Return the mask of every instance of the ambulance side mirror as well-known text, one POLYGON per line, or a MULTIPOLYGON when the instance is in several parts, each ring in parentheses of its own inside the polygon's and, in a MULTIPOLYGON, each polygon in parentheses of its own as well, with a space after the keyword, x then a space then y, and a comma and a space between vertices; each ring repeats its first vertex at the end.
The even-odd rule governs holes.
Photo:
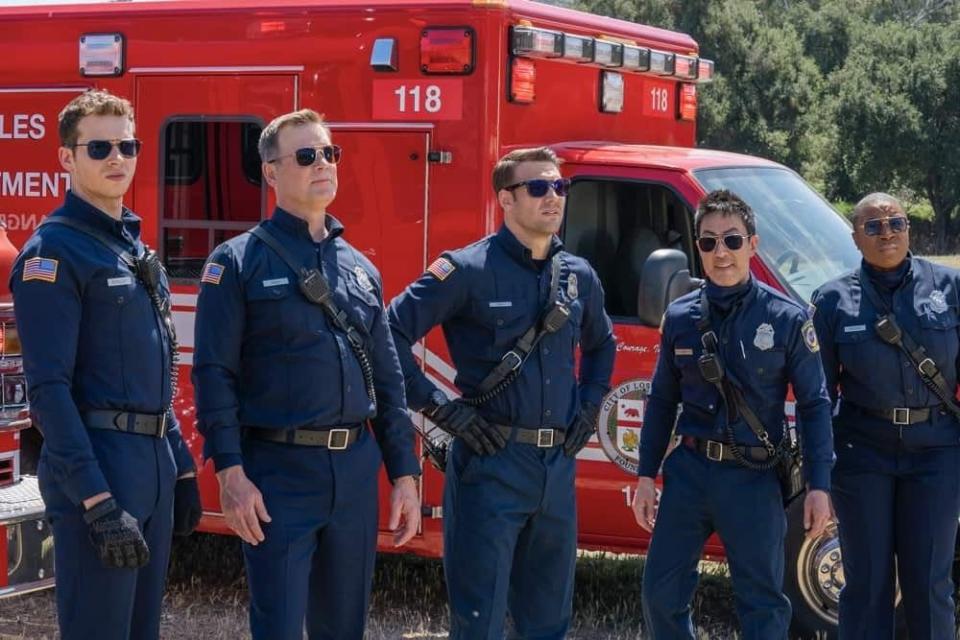
POLYGON ((655 327, 659 326, 663 315, 670 302, 683 295, 698 288, 702 284, 702 279, 691 277, 688 267, 688 259, 684 253, 675 249, 658 249, 650 254, 644 264, 639 286, 637 315, 643 324, 655 327))

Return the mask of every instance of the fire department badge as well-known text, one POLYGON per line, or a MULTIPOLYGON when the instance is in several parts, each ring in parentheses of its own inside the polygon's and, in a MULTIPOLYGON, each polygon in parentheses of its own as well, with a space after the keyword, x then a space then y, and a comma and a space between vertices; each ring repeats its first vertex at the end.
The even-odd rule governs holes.
POLYGON ((633 379, 624 382, 605 397, 601 405, 598 423, 598 438, 602 449, 608 458, 628 474, 635 475, 638 471, 640 434, 643 423, 646 401, 651 385, 649 380, 633 379))
POLYGON ((763 323, 757 327, 757 328, 753 344, 762 351, 770 350, 774 345, 774 329, 769 323, 763 323))
POLYGON ((947 311, 948 307, 944 292, 939 290, 933 290, 930 295, 930 309, 936 313, 943 313, 947 311))
POLYGON ((354 274, 358 284, 364 291, 369 292, 373 291, 374 287, 367 273, 361 266, 357 265, 354 269, 354 274))
POLYGON ((570 273, 567 279, 567 287, 566 291, 568 296, 570 300, 576 300, 579 294, 578 287, 578 280, 576 274, 570 273))

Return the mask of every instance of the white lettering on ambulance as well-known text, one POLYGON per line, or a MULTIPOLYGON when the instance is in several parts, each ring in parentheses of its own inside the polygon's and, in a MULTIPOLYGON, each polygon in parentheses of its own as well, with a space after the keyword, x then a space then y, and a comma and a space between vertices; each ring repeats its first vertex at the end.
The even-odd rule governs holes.
POLYGON ((0 213, 0 218, 6 226, 7 231, 31 231, 37 227, 45 214, 13 213, 0 213))
POLYGON ((45 135, 45 119, 43 114, 4 114, 0 113, 0 140, 21 139, 26 139, 41 140, 45 135))
POLYGON ((70 178, 67 172, 8 172, 0 171, 0 197, 25 197, 60 198, 70 186, 70 178))

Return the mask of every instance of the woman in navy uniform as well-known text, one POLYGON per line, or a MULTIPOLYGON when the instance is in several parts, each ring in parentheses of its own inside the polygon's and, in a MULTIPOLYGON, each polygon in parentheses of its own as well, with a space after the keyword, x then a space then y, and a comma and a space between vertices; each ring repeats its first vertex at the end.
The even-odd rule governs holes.
POLYGON ((909 222, 899 201, 888 195, 876 192, 864 198, 853 211, 853 237, 863 256, 861 268, 823 285, 814 295, 816 329, 822 345, 822 358, 830 394, 839 407, 834 419, 837 461, 833 472, 834 502, 838 518, 846 583, 840 595, 840 639, 876 640, 894 637, 896 582, 898 578, 909 635, 912 640, 955 638, 954 587, 951 576, 960 503, 960 427, 956 405, 958 357, 960 350, 958 304, 960 273, 909 254, 909 222), (926 372, 940 375, 925 382, 918 366, 921 362, 926 372), (892 343, 899 329, 901 346, 892 343))

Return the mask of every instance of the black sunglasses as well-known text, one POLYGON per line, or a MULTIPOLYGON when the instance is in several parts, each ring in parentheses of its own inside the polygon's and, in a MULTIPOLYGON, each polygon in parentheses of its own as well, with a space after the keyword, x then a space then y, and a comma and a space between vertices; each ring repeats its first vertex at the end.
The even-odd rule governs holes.
MULTIPOLYGON (((722 236, 722 240, 727 249, 732 251, 736 251, 742 248, 745 240, 753 236, 750 234, 746 235, 740 234, 727 234, 722 236)), ((714 236, 702 236, 697 239, 697 245, 701 251, 708 253, 712 252, 716 249, 718 242, 721 238, 714 236)))
POLYGON ((544 179, 534 179, 520 182, 504 187, 505 190, 512 191, 522 186, 525 186, 529 195, 534 198, 540 198, 545 196, 551 187, 558 197, 564 197, 568 194, 571 183, 569 179, 562 178, 553 181, 549 181, 544 179))
POLYGON ((139 139, 124 139, 122 140, 91 140, 86 143, 74 143, 73 148, 86 146, 88 155, 91 159, 99 161, 107 158, 111 155, 113 147, 116 146, 123 157, 128 158, 136 158, 141 149, 142 143, 139 139))
POLYGON ((896 234, 903 233, 908 228, 909 224, 908 219, 904 216, 894 216, 892 217, 878 218, 869 220, 863 223, 862 227, 866 236, 876 236, 881 235, 884 226, 888 225, 891 232, 896 234))
POLYGON ((297 149, 294 153, 276 157, 268 162, 273 163, 283 158, 293 156, 299 166, 304 167, 311 166, 317 162, 318 154, 318 150, 327 163, 336 165, 342 160, 342 148, 337 145, 327 145, 320 147, 306 147, 297 149))

